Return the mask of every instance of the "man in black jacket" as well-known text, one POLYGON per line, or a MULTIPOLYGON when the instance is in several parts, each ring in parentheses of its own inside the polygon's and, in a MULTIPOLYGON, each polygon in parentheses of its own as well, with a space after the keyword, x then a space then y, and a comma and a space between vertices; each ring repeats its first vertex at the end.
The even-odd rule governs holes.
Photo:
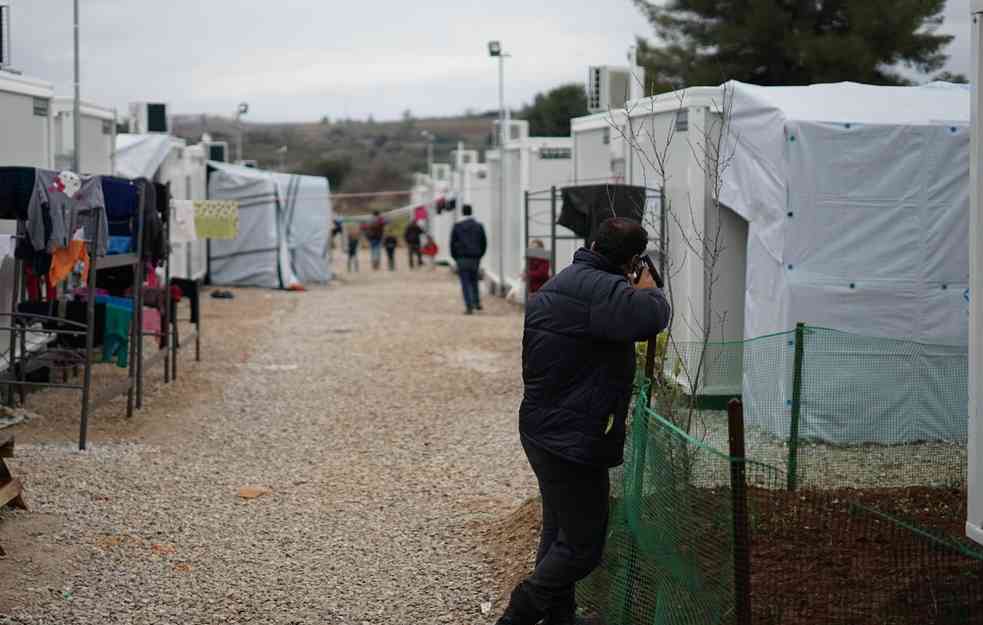
POLYGON ((608 469, 622 463, 627 416, 635 371, 635 342, 651 339, 667 327, 670 314, 668 302, 649 271, 638 269, 649 238, 640 224, 619 217, 604 221, 591 248, 577 251, 573 264, 549 281, 527 303, 523 344, 523 374, 525 389, 519 420, 521 442, 538 482, 543 504, 543 526, 534 573, 515 588, 499 625, 534 625, 544 618, 547 625, 571 625, 575 622, 574 584, 588 575, 599 564, 605 541, 609 500, 608 469))
POLYGON ((483 226, 472 217, 472 206, 465 204, 462 208, 463 220, 456 223, 453 228, 451 237, 450 250, 451 255, 455 262, 462 287, 466 310, 466 314, 470 315, 475 310, 482 310, 478 283, 481 259, 486 254, 487 242, 483 226))

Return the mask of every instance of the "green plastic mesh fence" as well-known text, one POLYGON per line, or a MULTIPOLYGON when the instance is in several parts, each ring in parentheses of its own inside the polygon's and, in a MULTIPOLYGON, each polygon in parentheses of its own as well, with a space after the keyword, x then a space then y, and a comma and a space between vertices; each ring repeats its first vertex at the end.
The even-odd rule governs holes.
MULTIPOLYGON (((769 465, 784 467, 794 487, 895 487, 925 485, 960 487, 965 481, 968 422, 968 352, 965 346, 933 345, 907 341, 859 336, 822 328, 803 327, 799 330, 740 342, 701 344, 695 343, 669 344, 665 361, 665 378, 675 381, 685 396, 695 387, 699 396, 741 397, 744 403, 750 456, 769 465)), ((702 411, 696 430, 688 431, 717 449, 726 447, 726 422, 722 412, 702 411)))
POLYGON ((795 331, 745 342, 709 345, 704 358, 701 346, 675 344, 667 349, 663 383, 657 386, 654 404, 665 418, 640 404, 633 411, 624 464, 612 476, 611 521, 603 565, 578 587, 578 603, 610 625, 736 623, 734 513, 731 471, 735 461, 720 450, 728 448, 727 418, 724 411, 696 410, 687 395, 694 386, 704 394, 744 396, 746 474, 752 621, 763 624, 930 624, 983 623, 983 552, 963 537, 966 514, 967 348, 868 338, 823 329, 802 327, 795 331), (689 384, 697 370, 703 376, 701 384, 689 384))

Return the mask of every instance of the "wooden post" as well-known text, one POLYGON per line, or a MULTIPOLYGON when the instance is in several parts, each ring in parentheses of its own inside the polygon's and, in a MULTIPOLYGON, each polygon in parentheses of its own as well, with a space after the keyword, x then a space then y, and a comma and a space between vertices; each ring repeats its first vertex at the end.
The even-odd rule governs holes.
POLYGON ((745 441, 743 407, 740 400, 734 399, 728 403, 728 427, 730 450, 732 504, 734 547, 734 582, 736 625, 751 625, 751 582, 750 541, 748 521, 745 441))
POLYGON ((787 478, 787 488, 790 492, 797 490, 797 470, 799 437, 801 410, 802 373, 804 354, 805 323, 798 323, 795 331, 793 377, 790 423, 789 452, 787 478))
POLYGON ((551 239, 550 250, 550 276, 556 275, 556 247, 557 243, 556 234, 557 207, 556 194, 557 190, 556 186, 552 186, 550 190, 550 235, 551 239))

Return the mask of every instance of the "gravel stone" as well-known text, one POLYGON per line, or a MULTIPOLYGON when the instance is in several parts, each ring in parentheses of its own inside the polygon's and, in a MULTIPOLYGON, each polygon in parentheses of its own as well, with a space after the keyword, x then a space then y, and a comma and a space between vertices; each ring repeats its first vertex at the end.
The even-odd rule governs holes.
POLYGON ((31 398, 27 407, 42 417, 17 427, 18 448, 10 467, 25 483, 30 512, 0 512, 0 541, 9 553, 0 566, 0 623, 23 624, 346 624, 491 623, 502 605, 482 548, 486 528, 536 492, 518 441, 515 416, 521 393, 519 308, 488 297, 484 314, 465 318, 455 280, 444 269, 413 272, 364 272, 302 294, 240 289, 235 300, 205 300, 203 363, 183 355, 178 383, 162 387, 159 372, 149 372, 146 408, 127 421, 120 401, 93 415, 90 451, 77 452, 77 396, 50 391, 31 398), (272 492, 254 500, 239 497, 240 487, 265 486, 272 492))

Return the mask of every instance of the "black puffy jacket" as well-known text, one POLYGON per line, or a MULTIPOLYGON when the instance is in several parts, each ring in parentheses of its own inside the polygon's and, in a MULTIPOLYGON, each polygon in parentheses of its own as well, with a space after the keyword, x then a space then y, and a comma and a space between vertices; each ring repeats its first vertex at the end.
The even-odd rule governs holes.
POLYGON ((667 326, 670 314, 669 305, 661 290, 642 290, 633 288, 624 274, 604 257, 587 249, 581 249, 574 255, 574 263, 545 284, 529 301, 526 310, 523 343, 523 375, 525 390, 520 410, 519 426, 521 435, 533 444, 573 462, 611 467, 622 463, 626 421, 635 370, 634 343, 654 337, 667 326))
POLYGON ((487 241, 483 226, 473 218, 467 218, 456 223, 453 227, 450 246, 450 252, 453 259, 470 258, 479 259, 485 255, 487 247, 487 241))

